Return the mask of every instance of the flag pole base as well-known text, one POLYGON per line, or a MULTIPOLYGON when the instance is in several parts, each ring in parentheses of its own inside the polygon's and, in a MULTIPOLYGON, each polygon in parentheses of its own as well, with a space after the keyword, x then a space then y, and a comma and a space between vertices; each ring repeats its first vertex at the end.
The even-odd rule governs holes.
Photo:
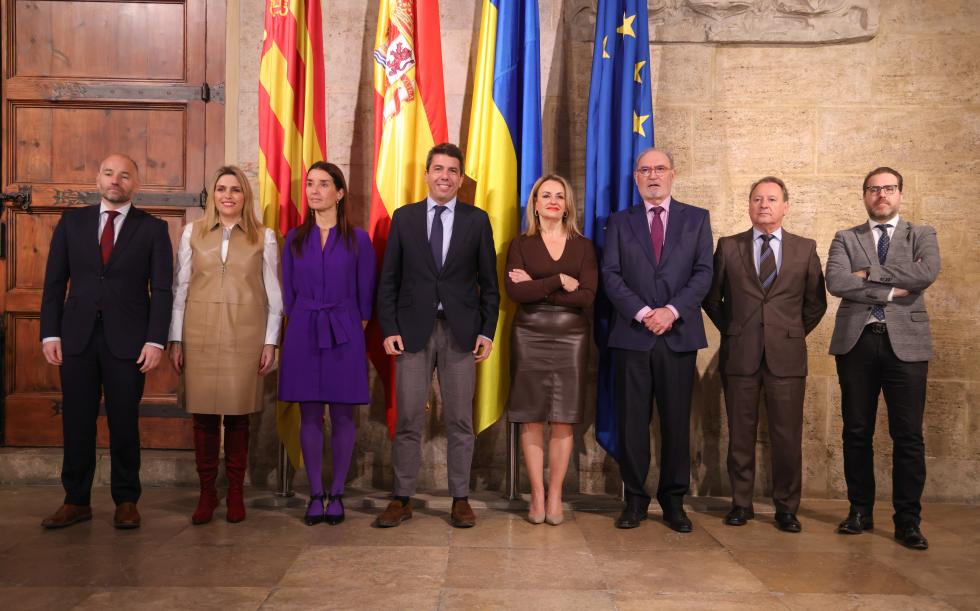
POLYGON ((271 496, 254 500, 250 504, 253 508, 266 509, 279 509, 303 506, 306 502, 301 498, 297 497, 291 487, 292 471, 284 445, 280 444, 277 471, 277 488, 271 496))

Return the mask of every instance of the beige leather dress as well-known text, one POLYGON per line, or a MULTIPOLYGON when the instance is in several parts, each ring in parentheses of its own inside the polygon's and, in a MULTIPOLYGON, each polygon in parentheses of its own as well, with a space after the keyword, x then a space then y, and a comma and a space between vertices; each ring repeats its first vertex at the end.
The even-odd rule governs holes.
POLYGON ((198 220, 191 234, 192 268, 184 317, 183 336, 185 407, 190 413, 240 415, 259 411, 262 406, 262 378, 258 374, 261 352, 265 342, 268 311, 268 300, 263 282, 263 239, 250 243, 241 227, 232 228, 225 263, 221 261, 222 228, 218 224, 202 237, 197 227, 198 220))

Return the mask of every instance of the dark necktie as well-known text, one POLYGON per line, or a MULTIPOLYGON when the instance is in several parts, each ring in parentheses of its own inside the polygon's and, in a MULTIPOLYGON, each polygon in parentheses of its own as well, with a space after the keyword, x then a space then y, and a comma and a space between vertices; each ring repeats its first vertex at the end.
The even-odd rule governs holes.
POLYGON ((760 282, 764 291, 768 291, 775 279, 777 274, 775 258, 775 255, 770 245, 770 241, 775 237, 770 234, 764 234, 760 236, 763 241, 760 252, 759 271, 759 276, 760 282))
MULTIPOLYGON (((877 253, 879 264, 883 265, 886 259, 890 243, 890 239, 888 234, 888 230, 892 226, 889 224, 880 224, 875 227, 882 231, 877 246, 877 253)), ((875 305, 872 309, 872 313, 875 319, 883 322, 885 318, 884 305, 875 305)))
POLYGON ((100 246, 103 265, 107 264, 110 258, 114 243, 114 237, 115 233, 114 220, 120 213, 119 211, 107 210, 107 219, 100 238, 100 246))
POLYGON ((443 265, 443 224, 441 220, 441 215, 445 210, 445 206, 437 204, 434 208, 434 214, 429 239, 429 243, 433 259, 435 263, 437 271, 441 272, 443 265))
POLYGON ((664 240, 664 227, 661 218, 664 208, 659 205, 650 209, 653 214, 650 225, 651 237, 655 261, 659 264, 661 257, 664 240))

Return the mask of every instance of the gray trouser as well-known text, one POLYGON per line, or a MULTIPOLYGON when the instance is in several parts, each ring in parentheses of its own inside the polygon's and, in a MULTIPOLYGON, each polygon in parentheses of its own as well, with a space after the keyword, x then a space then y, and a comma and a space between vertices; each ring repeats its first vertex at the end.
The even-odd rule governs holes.
POLYGON ((417 476, 421 461, 421 438, 426 419, 425 408, 429 396, 433 369, 437 371, 441 393, 447 440, 448 484, 450 494, 455 497, 468 496, 471 466, 475 440, 472 418, 475 383, 475 363, 471 348, 462 349, 457 345, 445 320, 437 319, 433 332, 423 350, 413 353, 406 352, 397 357, 396 391, 397 401, 397 419, 393 450, 395 483, 394 492, 395 496, 412 496, 416 493, 417 476))

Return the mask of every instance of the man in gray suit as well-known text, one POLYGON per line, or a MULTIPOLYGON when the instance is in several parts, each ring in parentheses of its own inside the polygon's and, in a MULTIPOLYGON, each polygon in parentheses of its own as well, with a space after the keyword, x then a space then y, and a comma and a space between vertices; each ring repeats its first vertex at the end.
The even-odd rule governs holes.
POLYGON ((929 360, 933 352, 924 292, 937 278, 941 265, 936 232, 931 226, 914 225, 899 215, 902 198, 903 178, 897 170, 880 166, 864 177, 863 196, 870 221, 837 233, 831 245, 826 270, 826 284, 830 293, 841 298, 829 352, 835 356, 842 395, 844 466, 850 504, 849 516, 837 527, 838 534, 857 534, 872 529, 875 494, 873 439, 879 393, 883 391, 888 411, 889 432, 893 442, 893 495, 895 538, 909 549, 927 549, 928 544, 919 527, 921 508, 920 500, 925 481, 925 458, 922 428, 929 360))

